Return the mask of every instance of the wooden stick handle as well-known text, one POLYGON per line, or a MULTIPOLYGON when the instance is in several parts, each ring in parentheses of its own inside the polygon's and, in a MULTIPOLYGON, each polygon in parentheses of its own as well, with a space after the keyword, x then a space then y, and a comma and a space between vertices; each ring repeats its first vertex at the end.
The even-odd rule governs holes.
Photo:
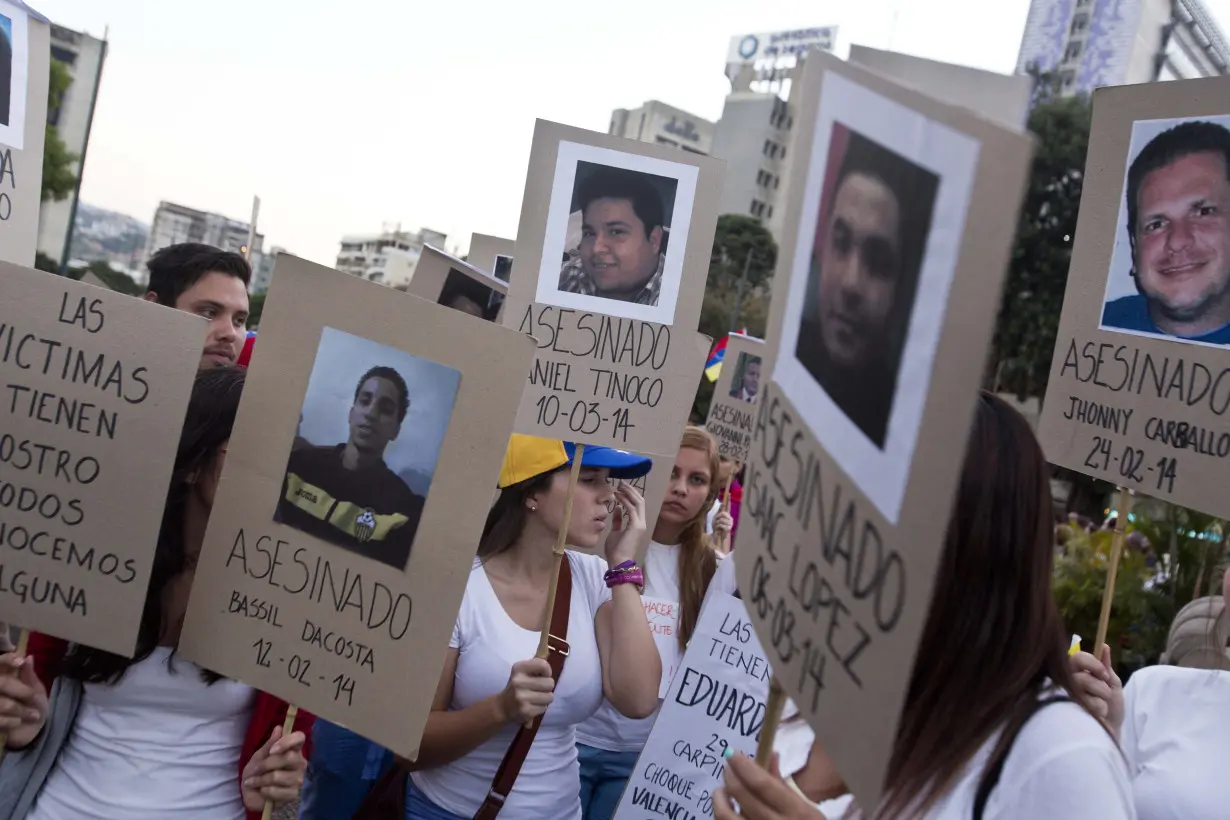
POLYGON ((577 444, 572 462, 566 495, 563 519, 560 525, 554 550, 554 561, 541 623, 540 640, 536 657, 542 659, 547 659, 550 626, 557 593, 559 572, 564 556, 574 497, 585 448, 585 444, 577 444))
MULTIPOLYGON (((288 706, 287 713, 282 728, 282 736, 285 737, 292 732, 297 717, 298 707, 292 704, 288 706)), ((270 800, 265 800, 262 813, 262 820, 271 820, 273 809, 273 802, 270 800)))
POLYGON ((1120 486, 1116 525, 1114 530, 1105 586, 1095 642, 1091 652, 1096 656, 1100 653, 1102 644, 1106 641, 1117 576, 1117 571, 1123 550, 1127 521, 1132 505, 1132 497, 1128 488, 1120 486))
POLYGON ((765 718, 761 729, 756 756, 756 763, 762 768, 768 770, 771 761, 776 732, 780 723, 786 699, 784 690, 775 674, 770 679, 765 718))
MULTIPOLYGON (((721 512, 729 513, 731 505, 731 489, 735 475, 738 471, 738 464, 736 461, 732 466, 732 470, 725 483, 722 495, 720 508, 721 512)), ((719 552, 723 555, 730 553, 730 532, 722 534, 719 538, 719 552)))
MULTIPOLYGON (((22 628, 19 633, 18 641, 14 653, 17 657, 21 658, 26 656, 28 649, 29 633, 28 629, 22 628)), ((8 732, 0 732, 0 762, 2 762, 5 754, 8 737, 8 732)))

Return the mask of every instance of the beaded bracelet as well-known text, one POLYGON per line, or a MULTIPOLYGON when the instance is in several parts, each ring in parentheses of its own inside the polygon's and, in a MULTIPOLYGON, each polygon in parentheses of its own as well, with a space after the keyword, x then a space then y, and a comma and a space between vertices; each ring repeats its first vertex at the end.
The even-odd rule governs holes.
POLYGON ((643 591, 644 575, 642 570, 634 560, 624 562, 609 570, 604 575, 604 580, 609 589, 621 584, 633 584, 643 591))

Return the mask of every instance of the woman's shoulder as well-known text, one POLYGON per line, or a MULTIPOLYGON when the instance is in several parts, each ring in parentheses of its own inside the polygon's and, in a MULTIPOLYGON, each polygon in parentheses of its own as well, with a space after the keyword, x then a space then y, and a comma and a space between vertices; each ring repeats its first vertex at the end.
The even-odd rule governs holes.
POLYGON ((1185 703, 1185 699, 1210 688, 1227 691, 1227 697, 1230 697, 1230 672, 1164 665, 1158 665, 1141 669, 1132 674, 1124 688, 1126 698, 1137 706, 1147 706, 1152 710, 1156 706, 1173 705, 1179 708, 1187 708, 1191 703, 1185 703))
MULTIPOLYGON (((1005 766, 1015 763, 1020 771, 1073 767, 1074 763, 1084 762, 1096 767, 1105 765, 1107 761, 1121 767, 1123 763, 1115 740, 1103 725, 1089 712, 1078 703, 1067 698, 1042 706, 1022 727, 1005 766)), ((1084 770, 1082 766, 1074 766, 1073 771, 1084 770)))

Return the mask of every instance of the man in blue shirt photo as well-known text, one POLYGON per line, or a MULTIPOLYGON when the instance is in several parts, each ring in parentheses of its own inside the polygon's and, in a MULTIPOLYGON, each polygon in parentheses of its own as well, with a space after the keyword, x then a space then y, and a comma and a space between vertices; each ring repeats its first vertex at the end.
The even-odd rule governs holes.
POLYGON ((1152 138, 1131 164, 1126 184, 1127 228, 1132 254, 1132 273, 1137 293, 1105 303, 1101 326, 1173 337, 1177 340, 1230 345, 1230 129, 1208 121, 1186 121, 1152 138))

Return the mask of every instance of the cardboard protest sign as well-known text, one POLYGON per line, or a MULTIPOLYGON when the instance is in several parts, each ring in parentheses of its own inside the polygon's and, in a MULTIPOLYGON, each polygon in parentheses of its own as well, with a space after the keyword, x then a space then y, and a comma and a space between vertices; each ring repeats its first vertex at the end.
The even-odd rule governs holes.
POLYGON ((764 719, 771 669, 742 601, 730 595, 719 595, 707 603, 679 667, 666 692, 661 709, 612 820, 640 820, 648 815, 672 817, 712 817, 712 794, 722 783, 727 748, 753 756, 764 719))
POLYGON ((208 326, 200 317, 0 261, 4 297, 0 301, 0 620, 125 656, 134 652, 166 497, 187 405, 208 326))
POLYGON ((536 123, 504 324, 537 337, 538 351, 518 413, 516 432, 649 453, 675 453, 707 352, 709 340, 696 333, 724 174, 724 162, 708 157, 540 121, 536 123))
POLYGON ((457 258, 431 246, 424 246, 406 292, 487 321, 499 321, 507 293, 507 285, 484 271, 457 258))
POLYGON ((1230 451, 1230 286, 1227 280, 1230 226, 1219 203, 1230 202, 1230 186, 1223 171, 1230 142, 1226 79, 1214 79, 1097 89, 1093 99, 1093 118, 1078 226, 1048 386, 1038 433, 1048 461, 1157 497, 1218 516, 1230 516, 1230 498, 1222 480, 1230 451))
POLYGON ((1028 74, 1007 75, 854 44, 850 47, 849 62, 865 67, 885 77, 929 95, 940 101, 966 108, 1011 130, 1023 130, 1029 114, 1034 81, 1028 74))
POLYGON ((30 10, 26 5, 0 0, 0 79, 0 260, 27 266, 34 265, 41 201, 43 153, 45 141, 50 60, 50 27, 46 19, 30 10))
POLYGON ((467 258, 470 264, 493 275, 498 279, 506 283, 510 283, 516 241, 493 236, 475 233, 472 237, 467 258))
POLYGON ((179 652, 203 666, 267 691, 414 759, 439 677, 448 642, 510 434, 516 405, 532 355, 533 340, 493 323, 471 321, 447 309, 282 253, 276 271, 196 574, 179 652))
POLYGON ((705 426, 717 441, 720 454, 739 463, 746 462, 751 442, 753 422, 756 414, 755 402, 758 396, 762 373, 767 370, 764 360, 764 341, 732 332, 728 337, 724 358, 711 401, 705 426))
POLYGON ((105 282, 91 271, 86 271, 78 281, 85 284, 110 290, 110 289, 105 282))
POLYGON ((736 566, 740 589, 778 679, 813 728, 863 807, 878 802, 930 597, 1009 254, 1031 153, 1031 140, 827 55, 812 53, 803 71, 792 154, 797 184, 791 186, 766 342, 771 371, 763 375, 746 474, 736 566))

